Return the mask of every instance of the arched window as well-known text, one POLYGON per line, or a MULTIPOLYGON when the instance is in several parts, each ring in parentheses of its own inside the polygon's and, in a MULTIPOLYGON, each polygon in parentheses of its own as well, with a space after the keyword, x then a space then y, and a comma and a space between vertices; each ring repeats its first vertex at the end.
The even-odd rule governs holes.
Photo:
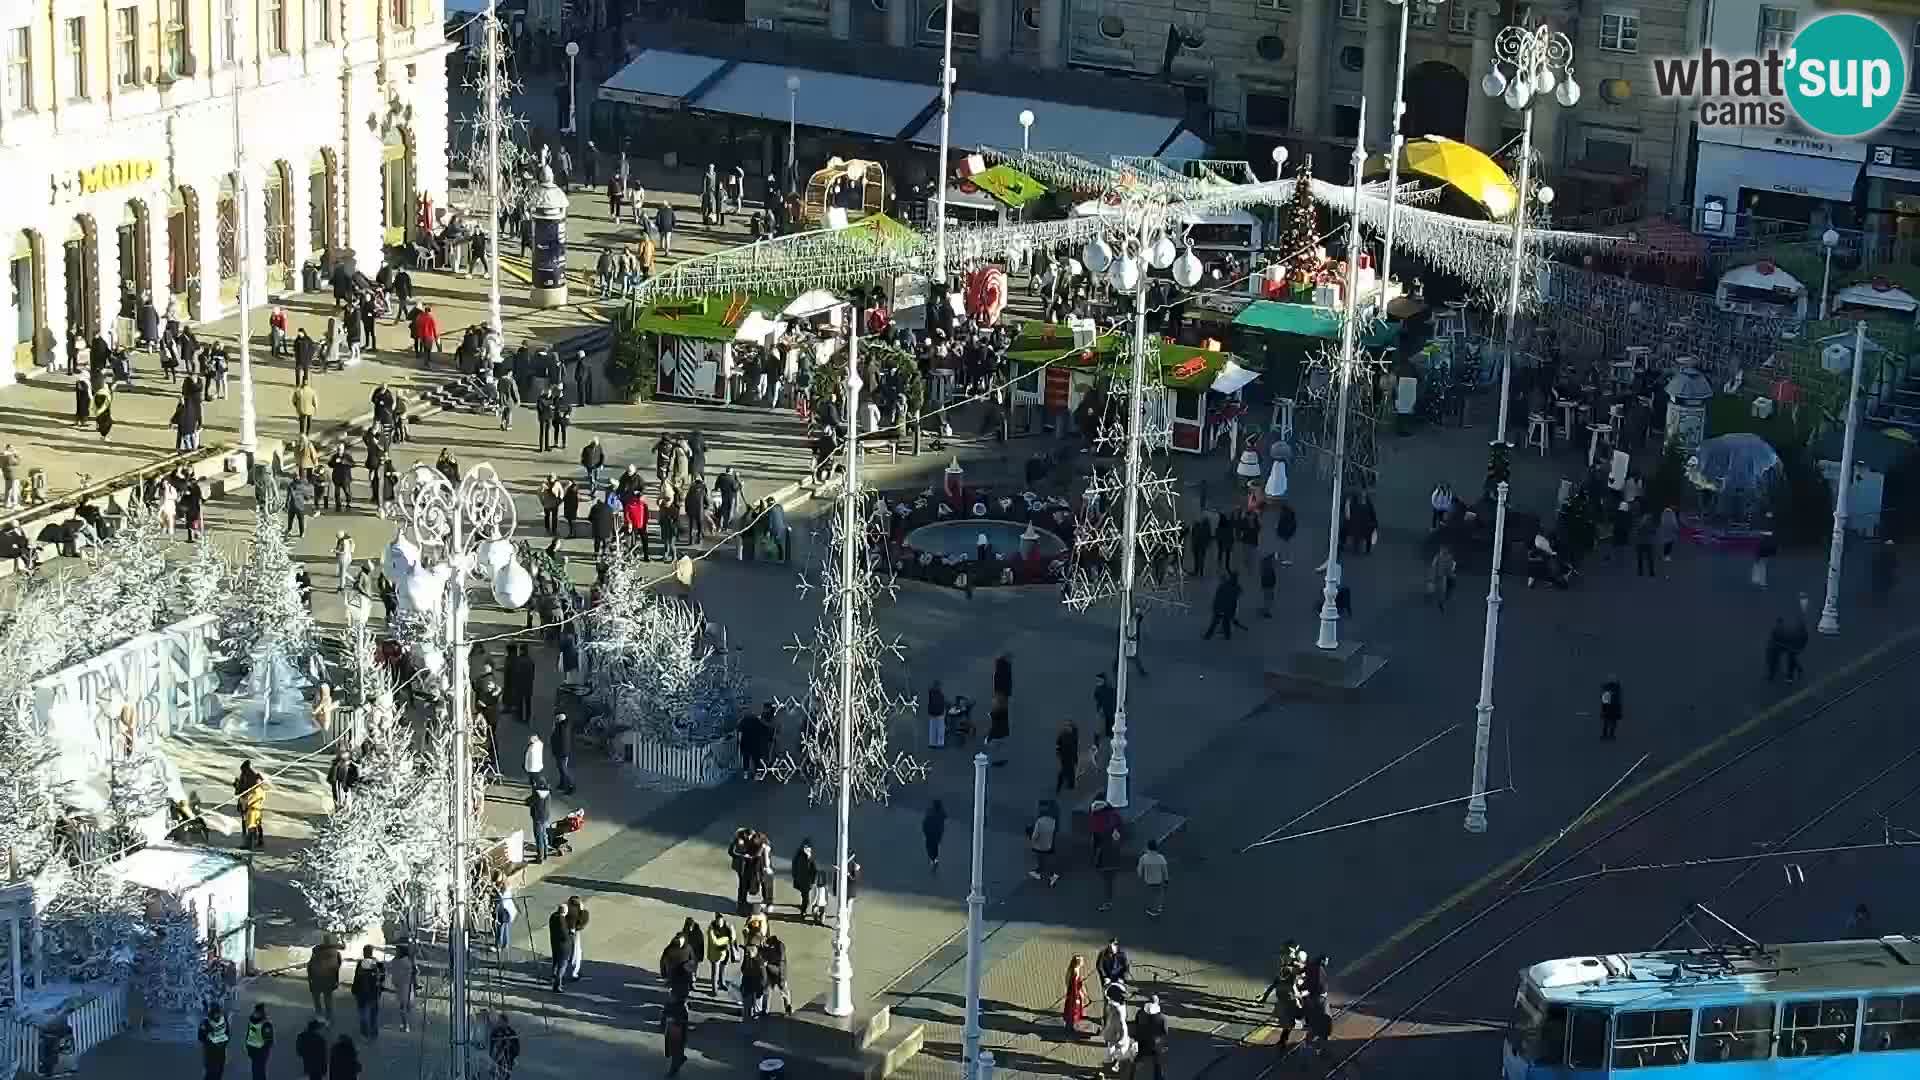
MULTIPOLYGON (((954 9, 954 37, 977 39, 980 31, 980 20, 977 4, 962 2, 954 9)), ((923 29, 924 33, 937 39, 944 36, 945 29, 946 7, 945 3, 937 3, 930 8, 923 29)))

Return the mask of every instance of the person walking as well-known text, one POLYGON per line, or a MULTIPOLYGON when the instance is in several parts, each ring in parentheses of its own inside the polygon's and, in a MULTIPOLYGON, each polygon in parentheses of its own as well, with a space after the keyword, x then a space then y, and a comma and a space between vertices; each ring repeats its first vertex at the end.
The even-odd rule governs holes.
POLYGON ((1212 618, 1203 636, 1203 640, 1211 639, 1216 630, 1223 631, 1226 640, 1231 640, 1232 630, 1237 626, 1243 630, 1248 628, 1237 619, 1237 606, 1241 590, 1237 574, 1230 570, 1224 570, 1221 581, 1216 587, 1212 602, 1212 618))
POLYGON ((252 1009, 245 1038, 245 1045, 251 1068, 251 1080, 267 1080, 268 1065, 274 1041, 274 1029, 264 1004, 256 1003, 252 1009))
POLYGON ((537 734, 530 734, 523 760, 523 768, 530 788, 544 788, 545 745, 537 734))
POLYGON ((351 1037, 342 1033, 336 1038, 331 1051, 329 1065, 330 1080, 359 1080, 362 1068, 355 1045, 351 1037))
POLYGON ((992 684, 993 695, 991 707, 989 729, 985 742, 987 752, 991 755, 996 745, 1010 737, 1010 701, 1014 686, 1014 673, 1010 655, 1004 653, 996 658, 992 684))
POLYGON ((1671 562, 1673 550, 1680 533, 1680 525, 1676 510, 1670 505, 1660 511, 1657 529, 1657 539, 1660 545, 1663 562, 1671 562))
POLYGON ((1617 728, 1623 712, 1622 687, 1617 675, 1610 675, 1602 685, 1600 693, 1600 712, 1602 723, 1601 740, 1606 741, 1614 741, 1617 737, 1617 728))
POLYGON ((351 987, 357 1010, 361 1037, 370 1041, 377 1040, 379 1031, 381 994, 385 991, 386 970, 384 965, 376 958, 373 944, 363 945, 362 955, 357 964, 351 987))
POLYGON ((1148 896, 1147 915, 1157 918, 1163 911, 1166 888, 1170 879, 1168 863, 1156 840, 1149 840, 1136 865, 1136 872, 1146 889, 1148 896))
POLYGON ((765 1003, 762 1007, 763 1016, 776 990, 782 996, 785 1013, 790 1016, 793 1012, 792 999, 786 976, 786 953, 784 942, 775 934, 770 933, 759 949, 765 973, 766 985, 765 1003))
POLYGON ((1630 538, 1635 554, 1635 576, 1658 577, 1655 550, 1659 528, 1659 516, 1651 512, 1640 513, 1634 520, 1630 538))
POLYGON ((1050 800, 1041 803, 1035 818, 1026 830, 1029 847, 1034 859, 1034 866, 1027 874, 1034 880, 1045 880, 1050 887, 1057 884, 1060 875, 1051 868, 1056 846, 1058 823, 1058 813, 1054 803, 1050 800))
POLYGON ((551 750, 558 777, 560 794, 571 795, 576 791, 571 768, 571 756, 573 732, 569 718, 566 713, 556 713, 547 746, 551 750))
POLYGON ((572 933, 569 925, 567 907, 564 902, 558 904, 548 920, 550 955, 551 989, 556 992, 561 991, 564 973, 572 946, 572 933))
POLYGON ((310 381, 296 387, 292 394, 292 407, 297 420, 299 434, 305 436, 311 433, 314 417, 317 411, 317 393, 310 381))
POLYGON ((663 1008, 664 1051, 669 1063, 668 1077, 676 1076, 686 1062, 686 1047, 690 1021, 689 1012, 684 999, 674 998, 663 1008))
POLYGON ((331 1024, 333 1017, 333 997, 339 986, 341 969, 343 965, 342 946, 332 935, 327 935, 311 952, 306 969, 307 984, 313 1003, 315 1017, 331 1024))
POLYGON ((345 594, 349 584, 349 572, 354 560, 354 547, 352 539, 345 530, 338 530, 333 550, 335 560, 337 583, 337 593, 345 594))
POLYGON ((550 816, 549 801, 550 793, 543 782, 536 782, 525 801, 529 810, 535 863, 544 862, 547 845, 547 833, 550 816))
POLYGON ((663 254, 671 254, 676 220, 675 212, 670 203, 663 201, 656 211, 654 219, 655 231, 659 238, 659 251, 663 254))
POLYGON ((1275 514, 1275 525, 1276 553, 1282 567, 1293 565, 1288 555, 1292 541, 1298 530, 1297 514, 1288 500, 1282 499, 1278 504, 1275 514))
MULTIPOLYGON (((1168 1033, 1168 1026, 1156 994, 1143 1005, 1134 1034, 1139 1059, 1151 1062, 1154 1080, 1165 1080, 1164 1063, 1168 1033)), ((1135 1077, 1140 1066, 1136 1064, 1135 1077)))
POLYGON ((1144 679, 1149 677, 1140 657, 1143 640, 1145 608, 1137 605, 1132 612, 1127 627, 1123 651, 1135 674, 1144 679))
POLYGON ((570 946, 566 962, 564 976, 567 981, 577 981, 581 980, 584 961, 584 933, 589 921, 589 912, 578 895, 568 897, 567 906, 567 917, 570 936, 570 946))
POLYGON ((1439 611, 1444 612, 1456 584, 1457 563, 1450 545, 1442 544, 1431 561, 1426 586, 1427 593, 1434 601, 1439 611))
POLYGON ((1055 751, 1057 766, 1055 796, 1064 790, 1070 791, 1076 788, 1080 748, 1079 732, 1070 718, 1063 718, 1055 742, 1055 751))
POLYGON ((328 1069, 328 1049, 323 1021, 312 1018, 296 1038, 295 1052, 301 1063, 302 1070, 307 1080, 326 1080, 328 1069))
MULTIPOLYGON (((803 922, 809 913, 815 910, 814 899, 814 890, 821 885, 821 876, 810 838, 804 838, 790 861, 792 881, 798 895, 796 905, 803 922)), ((821 896, 821 907, 824 908, 824 896, 821 896)))
POLYGON ((1118 706, 1116 690, 1106 672, 1098 672, 1095 677, 1095 685, 1093 691, 1093 700, 1096 707, 1096 713, 1102 724, 1101 734, 1095 740, 1097 746, 1104 740, 1110 740, 1113 734, 1118 706))
MULTIPOLYGON (((1116 986, 1124 987, 1130 979, 1130 959, 1116 936, 1111 938, 1095 957, 1095 971, 1103 987, 1108 988, 1116 986)), ((1103 1009, 1108 1009, 1110 998, 1108 994, 1102 993, 1103 1009)))
POLYGON ((734 958, 737 946, 733 929, 722 913, 717 912, 703 934, 705 956, 709 966, 709 980, 710 992, 716 995, 730 988, 726 976, 727 968, 734 958))
POLYGON ((202 1049, 205 1080, 221 1080, 225 1070, 227 1048, 230 1040, 227 1019, 220 1004, 209 1004, 207 1008, 205 1017, 200 1023, 197 1037, 202 1049))
POLYGON ((306 513, 308 509, 308 495, 309 487, 303 476, 288 485, 285 532, 288 537, 297 536, 304 539, 306 513))
POLYGON ((1136 1054, 1136 1048, 1128 1029, 1124 985, 1110 982, 1105 988, 1105 1012, 1102 1028, 1102 1037, 1104 1045, 1104 1073, 1118 1077, 1136 1054))
POLYGON ((396 946, 394 959, 387 967, 403 1032, 410 1032, 413 1008, 419 985, 418 966, 412 955, 411 946, 405 943, 396 946))
POLYGON ((497 1080, 510 1080, 521 1052, 520 1036, 511 1024, 509 1015, 505 1011, 498 1013, 487 1034, 488 1053, 495 1067, 497 1080))
POLYGON ((1065 987, 1062 1005, 1062 1020, 1070 1035, 1076 1039, 1082 1036, 1081 1026, 1085 1019, 1087 997, 1085 973, 1085 959, 1083 954, 1076 954, 1071 957, 1065 976, 1065 987))
POLYGON ((1262 603, 1261 618, 1272 619, 1274 600, 1277 587, 1277 561, 1273 553, 1269 552, 1259 556, 1259 579, 1262 603))
POLYGON ((925 850, 931 872, 938 873, 940 851, 946 827, 947 815, 941 800, 935 798, 932 802, 921 823, 925 850))

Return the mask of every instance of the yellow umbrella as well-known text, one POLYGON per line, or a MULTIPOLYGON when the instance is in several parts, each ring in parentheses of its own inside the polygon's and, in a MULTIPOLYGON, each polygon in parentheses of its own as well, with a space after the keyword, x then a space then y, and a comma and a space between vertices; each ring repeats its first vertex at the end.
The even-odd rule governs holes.
MULTIPOLYGON (((1483 152, 1467 144, 1438 136, 1427 135, 1408 140, 1403 147, 1400 163, 1401 174, 1412 173, 1441 181, 1455 188, 1485 208, 1494 219, 1503 219, 1511 213, 1517 201, 1517 190, 1502 168, 1483 152)), ((1369 165, 1369 173, 1384 173, 1385 161, 1382 157, 1369 165)))

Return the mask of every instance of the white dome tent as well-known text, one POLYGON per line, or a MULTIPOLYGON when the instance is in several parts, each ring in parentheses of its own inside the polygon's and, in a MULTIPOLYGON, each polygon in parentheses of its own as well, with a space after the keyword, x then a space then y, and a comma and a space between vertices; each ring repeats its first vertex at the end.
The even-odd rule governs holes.
POLYGON ((1849 286, 1836 292, 1831 299, 1831 310, 1836 318, 1849 307, 1873 309, 1863 314, 1894 313, 1920 324, 1920 300, 1905 290, 1891 285, 1883 280, 1877 280, 1871 283, 1862 283, 1849 286))
POLYGON ((1722 277, 1716 288, 1716 300, 1719 307, 1726 312, 1772 318, 1806 319, 1808 305, 1807 290, 1804 284, 1768 260, 1730 269, 1722 277))

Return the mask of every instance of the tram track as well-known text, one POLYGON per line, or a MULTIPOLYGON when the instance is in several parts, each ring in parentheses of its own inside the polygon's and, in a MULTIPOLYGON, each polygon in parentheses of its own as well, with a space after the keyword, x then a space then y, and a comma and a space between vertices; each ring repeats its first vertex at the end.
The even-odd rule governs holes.
MULTIPOLYGON (((1687 798, 1770 751, 1785 748, 1797 735, 1818 734, 1829 739, 1878 716, 1865 710, 1830 728, 1815 725, 1863 693, 1910 669, 1920 658, 1920 645, 1878 657, 1861 677, 1815 697, 1788 722, 1764 734, 1719 763, 1689 777, 1618 823, 1607 825, 1601 833, 1530 877, 1524 871, 1561 841, 1602 827, 1606 823, 1596 820, 1526 851, 1520 869, 1493 882, 1502 891, 1482 908, 1393 968, 1340 1007, 1334 1021, 1353 1015, 1388 986, 1425 964, 1445 947, 1509 907, 1516 899, 1550 889, 1560 872, 1638 827, 1649 824, 1687 798)), ((1530 915, 1398 1011, 1322 1074, 1326 1077, 1351 1075, 1354 1063, 1388 1033, 1461 978, 1576 901, 1589 895, 1608 876, 1600 873, 1569 882, 1566 891, 1541 910, 1530 915)), ((1787 754, 1706 805, 1688 812, 1695 822, 1724 809, 1800 763, 1792 754, 1787 754)), ((1788 834, 1787 841, 1813 828, 1903 766, 1920 757, 1918 745, 1788 834)), ((1262 1066, 1254 1080, 1267 1080, 1303 1051, 1299 1043, 1262 1066)), ((1667 838, 1658 830, 1612 863, 1633 863, 1667 838)), ((1764 849, 1713 894, 1717 896, 1736 885, 1770 855, 1764 849)), ((1641 788, 1602 808, 1601 816, 1651 795, 1651 788, 1641 788)), ((1896 806, 1920 793, 1918 785, 1892 804, 1896 806)), ((1259 1052, 1259 1047, 1243 1047, 1241 1053, 1259 1052)))

